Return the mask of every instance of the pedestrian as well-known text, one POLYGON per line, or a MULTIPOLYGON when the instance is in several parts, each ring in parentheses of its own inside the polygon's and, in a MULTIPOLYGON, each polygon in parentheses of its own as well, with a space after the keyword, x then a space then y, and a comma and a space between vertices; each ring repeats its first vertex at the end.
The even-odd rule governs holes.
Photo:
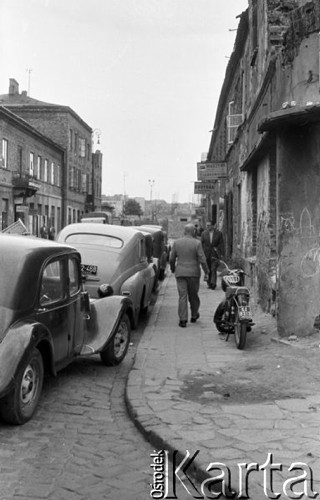
POLYGON ((55 240, 55 230, 54 226, 50 226, 49 231, 49 240, 55 240))
POLYGON ((201 241, 203 249, 206 259, 209 270, 209 278, 207 284, 208 288, 215 289, 217 284, 217 269, 219 265, 219 259, 222 259, 224 255, 224 242, 222 233, 217 228, 215 222, 211 221, 206 223, 206 228, 203 232, 201 236, 201 241))
POLYGON ((189 300, 191 311, 191 322, 194 323, 200 317, 199 310, 200 305, 199 292, 201 271, 200 264, 205 274, 204 280, 207 280, 209 271, 204 253, 202 248, 201 241, 194 237, 195 229, 193 224, 187 224, 184 229, 184 237, 177 239, 172 246, 169 262, 171 270, 175 274, 179 298, 178 305, 179 327, 186 327, 188 319, 188 300, 189 300))
POLYGON ((40 231, 40 237, 44 239, 48 239, 49 234, 48 227, 44 224, 45 225, 41 226, 40 231))

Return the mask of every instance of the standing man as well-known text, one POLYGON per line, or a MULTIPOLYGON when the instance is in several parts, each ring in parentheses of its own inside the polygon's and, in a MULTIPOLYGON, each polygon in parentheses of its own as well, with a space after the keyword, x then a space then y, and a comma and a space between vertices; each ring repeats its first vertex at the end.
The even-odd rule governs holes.
POLYGON ((199 312, 200 302, 198 293, 199 291, 201 271, 200 264, 204 272, 206 281, 209 270, 204 253, 202 248, 201 241, 194 237, 195 232, 195 228, 193 224, 187 224, 184 229, 184 236, 174 242, 171 250, 169 263, 172 272, 175 273, 179 298, 178 306, 179 326, 186 327, 188 319, 188 299, 190 303, 191 313, 191 322, 195 323, 200 316, 199 312))
POLYGON ((208 288, 215 289, 217 284, 217 270, 219 263, 217 259, 221 259, 224 254, 224 245, 223 236, 221 232, 216 228, 216 223, 212 222, 207 222, 206 227, 201 236, 201 241, 203 249, 206 259, 209 270, 208 288))

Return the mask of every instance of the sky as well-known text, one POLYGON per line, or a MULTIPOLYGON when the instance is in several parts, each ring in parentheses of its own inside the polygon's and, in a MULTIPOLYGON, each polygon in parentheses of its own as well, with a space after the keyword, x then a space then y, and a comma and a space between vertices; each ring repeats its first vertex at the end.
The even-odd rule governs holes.
POLYGON ((138 197, 163 199, 169 202, 195 202, 194 183, 197 179, 197 162, 201 161, 202 152, 208 152, 215 115, 228 61, 233 49, 240 14, 248 7, 248 0, 0 0, 0 57, 1 63, 0 94, 8 93, 10 77, 17 80, 21 91, 26 90, 31 97, 47 102, 69 106, 93 129, 94 150, 99 149, 103 155, 103 170, 102 193, 107 195, 124 194, 129 197, 138 197))

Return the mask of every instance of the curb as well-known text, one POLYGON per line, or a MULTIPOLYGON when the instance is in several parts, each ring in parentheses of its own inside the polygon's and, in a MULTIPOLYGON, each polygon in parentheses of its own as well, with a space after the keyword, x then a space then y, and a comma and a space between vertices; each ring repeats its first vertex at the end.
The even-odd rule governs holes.
MULTIPOLYGON (((164 299, 165 292, 170 278, 168 275, 164 281, 160 289, 161 299, 156 303, 148 321, 142 338, 139 343, 132 368, 128 376, 125 391, 125 401, 128 413, 131 419, 141 434, 146 438, 148 442, 158 450, 167 450, 171 460, 174 455, 180 461, 186 458, 186 451, 194 449, 194 443, 190 443, 175 435, 155 414, 150 408, 147 403, 143 392, 144 380, 144 368, 148 353, 148 345, 154 333, 156 324, 164 299)), ((192 464, 188 468, 189 475, 196 481, 201 483, 207 479, 213 479, 211 475, 207 472, 207 468, 212 461, 212 456, 201 449, 202 461, 193 459, 192 464)), ((221 489, 215 489, 215 493, 221 493, 221 489)))

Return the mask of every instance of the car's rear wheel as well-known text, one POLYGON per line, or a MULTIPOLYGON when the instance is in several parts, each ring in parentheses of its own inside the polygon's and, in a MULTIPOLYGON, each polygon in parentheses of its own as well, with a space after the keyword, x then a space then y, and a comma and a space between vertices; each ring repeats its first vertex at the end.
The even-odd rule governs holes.
POLYGON ((28 421, 33 415, 36 409, 41 394, 44 375, 44 370, 42 357, 38 349, 34 348, 28 357, 23 360, 18 369, 15 377, 13 389, 0 401, 0 416, 5 422, 16 425, 21 425, 28 421))
POLYGON ((130 340, 130 335, 131 331, 130 322, 127 314, 124 314, 121 319, 118 326, 117 330, 111 341, 106 349, 100 353, 100 357, 103 364, 107 366, 111 366, 120 364, 124 358, 127 352, 129 346, 130 340))

